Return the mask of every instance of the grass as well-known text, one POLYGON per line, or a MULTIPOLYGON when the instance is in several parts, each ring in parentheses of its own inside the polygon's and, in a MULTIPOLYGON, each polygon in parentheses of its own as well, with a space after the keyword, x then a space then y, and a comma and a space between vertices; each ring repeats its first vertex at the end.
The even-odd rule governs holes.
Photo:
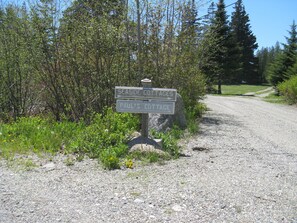
POLYGON ((222 95, 242 95, 247 93, 254 92, 262 91, 268 88, 270 86, 264 85, 222 85, 222 95))
POLYGON ((273 93, 271 93, 271 94, 265 97, 264 100, 264 101, 272 103, 283 104, 288 104, 285 99, 284 96, 278 96, 273 93))

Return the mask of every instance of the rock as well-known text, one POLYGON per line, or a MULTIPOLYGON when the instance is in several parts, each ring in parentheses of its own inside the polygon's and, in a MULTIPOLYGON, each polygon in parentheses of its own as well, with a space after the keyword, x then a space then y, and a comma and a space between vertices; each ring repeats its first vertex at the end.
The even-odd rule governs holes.
POLYGON ((182 207, 180 205, 176 204, 172 207, 172 210, 176 212, 181 212, 182 211, 182 207))
POLYGON ((156 153, 160 155, 166 155, 166 152, 163 151, 160 145, 155 140, 148 138, 140 136, 132 140, 128 143, 129 148, 130 148, 129 152, 133 152, 137 151, 143 153, 148 153, 152 152, 156 153))
POLYGON ((130 148, 129 152, 135 152, 137 151, 143 153, 156 153, 162 156, 165 156, 166 154, 167 153, 163 151, 154 147, 155 146, 144 144, 137 144, 130 148))
POLYGON ((184 109, 185 111, 184 104, 182 98, 178 93, 177 95, 177 100, 175 104, 175 113, 174 115, 160 114, 149 114, 149 129, 153 129, 159 132, 165 132, 172 128, 174 124, 175 124, 182 129, 185 129, 187 126, 184 109))
POLYGON ((134 200, 134 203, 144 203, 144 200, 138 198, 134 200))
POLYGON ((56 165, 52 162, 48 163, 43 166, 43 169, 47 170, 45 171, 50 171, 54 170, 56 165))

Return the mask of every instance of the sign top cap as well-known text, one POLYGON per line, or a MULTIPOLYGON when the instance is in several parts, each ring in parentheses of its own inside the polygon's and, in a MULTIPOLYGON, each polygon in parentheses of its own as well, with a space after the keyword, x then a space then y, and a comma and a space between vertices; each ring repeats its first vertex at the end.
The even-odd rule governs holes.
POLYGON ((145 88, 151 88, 152 84, 152 81, 150 79, 146 78, 142 80, 141 79, 142 86, 145 88))
POLYGON ((146 78, 142 80, 141 79, 141 83, 151 83, 152 81, 150 79, 146 78))

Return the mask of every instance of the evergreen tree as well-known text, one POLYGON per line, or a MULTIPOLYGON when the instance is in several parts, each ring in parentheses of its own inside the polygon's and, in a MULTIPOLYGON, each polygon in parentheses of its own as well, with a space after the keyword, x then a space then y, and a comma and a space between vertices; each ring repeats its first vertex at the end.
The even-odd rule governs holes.
POLYGON ((231 21, 231 28, 233 35, 234 40, 238 47, 239 52, 239 60, 236 77, 237 81, 245 82, 253 84, 255 83, 259 83, 260 79, 257 71, 258 67, 258 63, 257 59, 254 54, 254 52, 258 46, 256 42, 256 38, 252 32, 249 22, 249 17, 245 10, 242 0, 238 0, 235 6, 235 10, 232 14, 231 21))
POLYGON ((280 54, 277 57, 273 64, 270 65, 269 70, 269 80, 271 84, 275 86, 279 83, 282 82, 290 77, 291 73, 292 72, 288 72, 290 68, 294 65, 296 61, 297 49, 297 26, 293 20, 293 24, 291 26, 291 30, 289 31, 290 37, 286 37, 287 43, 288 44, 283 44, 284 48, 280 54))
POLYGON ((291 37, 286 37, 287 43, 288 44, 284 44, 284 52, 286 56, 285 65, 288 69, 289 70, 285 71, 285 78, 288 79, 292 76, 292 71, 295 69, 291 69, 297 61, 296 62, 297 54, 297 26, 294 20, 293 23, 291 26, 291 31, 289 32, 290 36, 291 37))
POLYGON ((260 49, 257 53, 256 56, 258 58, 259 62, 259 70, 258 68, 259 75, 261 78, 261 83, 267 82, 268 80, 268 69, 271 63, 273 63, 278 55, 279 54, 281 53, 281 50, 279 42, 277 42, 274 46, 260 49))
POLYGON ((222 83, 230 83, 230 70, 232 70, 233 64, 232 58, 234 54, 234 47, 230 34, 230 30, 227 18, 227 13, 226 13, 224 0, 220 0, 217 6, 217 10, 215 11, 215 15, 210 26, 210 28, 205 37, 207 40, 207 51, 209 55, 206 62, 202 67, 202 70, 206 73, 207 77, 210 81, 208 82, 216 82, 218 86, 218 93, 221 94, 221 87, 222 83))

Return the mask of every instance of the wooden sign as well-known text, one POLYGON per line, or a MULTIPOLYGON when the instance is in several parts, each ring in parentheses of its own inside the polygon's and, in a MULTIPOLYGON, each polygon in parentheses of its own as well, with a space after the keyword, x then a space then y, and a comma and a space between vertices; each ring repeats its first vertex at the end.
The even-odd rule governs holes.
POLYGON ((152 88, 151 80, 147 79, 143 79, 141 82, 143 87, 134 87, 116 86, 115 88, 116 108, 117 112, 142 113, 142 118, 141 125, 142 123, 141 134, 142 136, 148 138, 148 113, 171 114, 172 116, 175 112, 175 102, 177 98, 177 89, 156 88, 152 88))

